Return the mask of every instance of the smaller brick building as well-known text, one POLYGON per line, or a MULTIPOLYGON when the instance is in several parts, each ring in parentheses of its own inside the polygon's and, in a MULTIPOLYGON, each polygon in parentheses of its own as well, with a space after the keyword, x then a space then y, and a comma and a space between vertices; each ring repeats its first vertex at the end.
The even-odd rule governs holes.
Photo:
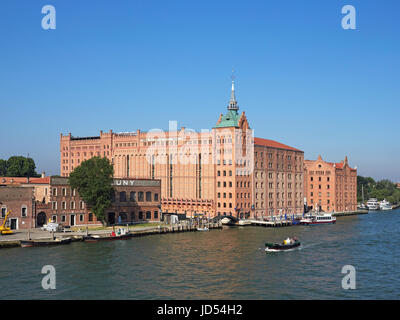
POLYGON ((8 211, 12 211, 9 215, 7 219, 7 224, 12 230, 34 228, 35 226, 35 210, 34 187, 25 187, 9 186, 7 187, 0 187, 0 225, 2 225, 5 217, 8 211))
MULTIPOLYGON (((105 214, 106 220, 109 225, 129 223, 135 223, 143 221, 159 221, 160 217, 160 204, 161 180, 133 179, 114 179, 113 182, 114 193, 112 199, 112 207, 106 210, 105 214)), ((75 190, 71 189, 68 183, 68 178, 64 177, 51 178, 51 220, 65 226, 73 226, 96 225, 101 224, 75 190)))
POLYGON ((336 212, 353 211, 357 210, 357 169, 349 167, 347 156, 344 161, 337 163, 325 162, 320 155, 316 161, 308 160, 304 160, 304 192, 308 206, 317 209, 327 212, 335 211, 336 212))
MULTIPOLYGON (((80 197, 79 194, 68 185, 68 177, 44 177, 39 180, 23 178, 0 178, 0 223, 1 225, 8 210, 13 210, 8 219, 8 223, 13 230, 41 227, 50 220, 66 226, 102 225, 80 197)), ((144 179, 113 179, 114 193, 112 199, 112 207, 106 210, 105 214, 107 223, 111 225, 116 224, 134 223, 148 221, 159 221, 161 203, 160 199, 161 191, 161 181, 144 179)))

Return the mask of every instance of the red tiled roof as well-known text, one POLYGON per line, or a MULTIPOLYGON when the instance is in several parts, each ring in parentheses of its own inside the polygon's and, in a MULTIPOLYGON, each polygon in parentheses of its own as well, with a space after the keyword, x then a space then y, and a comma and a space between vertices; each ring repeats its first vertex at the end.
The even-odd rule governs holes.
POLYGON ((300 150, 272 140, 260 138, 254 138, 254 144, 256 145, 269 147, 283 149, 303 152, 300 150))
MULTIPOLYGON (((332 163, 326 162, 330 165, 333 166, 338 169, 343 169, 344 165, 344 163, 343 162, 339 163, 332 163)), ((356 169, 349 167, 351 166, 347 166, 351 169, 349 170, 354 170, 356 169)))
POLYGON ((33 184, 50 184, 50 177, 38 178, 32 178, 34 177, 29 178, 29 183, 28 180, 26 177, 0 177, 0 184, 28 184, 26 183, 33 184))

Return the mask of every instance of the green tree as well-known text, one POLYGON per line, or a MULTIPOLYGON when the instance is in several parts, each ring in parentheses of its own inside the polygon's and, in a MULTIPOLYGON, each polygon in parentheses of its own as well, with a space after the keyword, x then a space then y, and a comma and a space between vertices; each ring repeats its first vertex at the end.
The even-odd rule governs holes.
POLYGON ((34 160, 31 158, 20 156, 13 156, 8 159, 7 164, 7 171, 6 175, 12 177, 37 177, 38 175, 35 170, 36 166, 34 160))
POLYGON ((107 158, 94 157, 82 162, 80 166, 76 167, 69 177, 69 184, 72 188, 77 190, 80 196, 85 202, 100 222, 101 220, 104 226, 106 223, 105 210, 111 207, 112 202, 111 200, 114 190, 112 186, 113 167, 107 158))
POLYGON ((7 161, 2 159, 0 159, 0 176, 6 176, 7 172, 7 161))

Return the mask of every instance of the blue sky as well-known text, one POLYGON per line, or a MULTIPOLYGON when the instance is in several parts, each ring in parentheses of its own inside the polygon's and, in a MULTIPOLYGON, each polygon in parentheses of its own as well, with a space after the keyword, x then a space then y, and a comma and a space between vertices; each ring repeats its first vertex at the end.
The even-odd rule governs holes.
POLYGON ((225 111, 229 100, 231 69, 236 69, 236 95, 241 111, 245 111, 256 136, 275 140, 304 150, 306 159, 315 159, 320 153, 325 160, 338 162, 348 155, 351 166, 357 166, 359 175, 400 180, 400 144, 399 140, 400 2, 385 0, 226 1, 160 1, 144 0, 140 1, 2 0, 0 4, 0 107, 1 115, 0 138, 0 158, 6 159, 13 155, 29 155, 35 159, 38 171, 59 175, 59 133, 81 136, 98 135, 100 130, 128 131, 168 128, 168 120, 178 120, 178 125, 198 130, 214 126, 220 113, 225 111), (341 8, 348 3, 356 8, 357 30, 343 30, 341 8), (42 7, 48 3, 56 8, 56 30, 41 29, 42 7))

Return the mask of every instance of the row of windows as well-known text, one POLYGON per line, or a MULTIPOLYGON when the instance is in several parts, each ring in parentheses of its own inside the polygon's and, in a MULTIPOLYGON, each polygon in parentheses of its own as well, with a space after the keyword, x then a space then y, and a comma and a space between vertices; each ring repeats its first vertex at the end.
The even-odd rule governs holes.
MULTIPOLYGON (((26 205, 22 205, 21 208, 21 215, 22 217, 26 217, 27 215, 27 207, 26 205)), ((5 218, 6 214, 7 214, 7 208, 6 206, 2 206, 1 209, 1 218, 5 218)))
MULTIPOLYGON (((153 198, 151 192, 147 192, 145 193, 141 191, 137 192, 133 191, 129 193, 129 201, 135 201, 142 202, 147 201, 145 202, 155 201, 159 201, 159 195, 158 193, 154 193, 153 198)), ((127 198, 127 194, 125 191, 121 191, 120 193, 119 191, 119 200, 120 202, 124 202, 128 201, 127 198)), ((114 194, 111 201, 115 202, 115 195, 114 194)))
MULTIPOLYGON (((72 209, 72 210, 76 209, 76 206, 75 201, 70 201, 69 205, 70 204, 68 209, 72 209)), ((52 204, 52 208, 53 210, 57 210, 58 208, 58 203, 57 201, 53 201, 52 204)), ((61 204, 61 208, 62 210, 66 210, 67 208, 67 203, 66 201, 62 201, 61 204)), ((85 207, 85 205, 83 201, 79 201, 79 209, 84 209, 85 207)))
MULTIPOLYGON (((218 208, 222 208, 221 207, 225 208, 229 207, 230 208, 234 207, 232 205, 232 203, 219 203, 218 201, 217 206, 218 208)), ((239 203, 237 206, 237 208, 250 208, 250 203, 239 203)))
MULTIPOLYGON (((145 216, 147 220, 152 219, 151 216, 151 212, 146 210, 145 215, 144 214, 144 212, 140 211, 138 213, 138 220, 144 220, 144 216, 145 216)), ((128 214, 124 212, 118 213, 121 218, 121 222, 125 222, 129 221, 128 218, 128 214)), ((93 213, 89 213, 88 218, 88 222, 92 222, 94 217, 93 213)), ((131 215, 131 221, 137 220, 136 219, 136 214, 135 212, 131 212, 130 217, 131 215)), ((79 214, 79 222, 84 222, 84 214, 79 214)), ((61 222, 66 222, 66 215, 61 215, 61 222)), ((154 219, 158 219, 158 211, 154 211, 154 216, 153 214, 154 219)), ((53 215, 52 218, 53 222, 57 222, 57 215, 53 215)))

